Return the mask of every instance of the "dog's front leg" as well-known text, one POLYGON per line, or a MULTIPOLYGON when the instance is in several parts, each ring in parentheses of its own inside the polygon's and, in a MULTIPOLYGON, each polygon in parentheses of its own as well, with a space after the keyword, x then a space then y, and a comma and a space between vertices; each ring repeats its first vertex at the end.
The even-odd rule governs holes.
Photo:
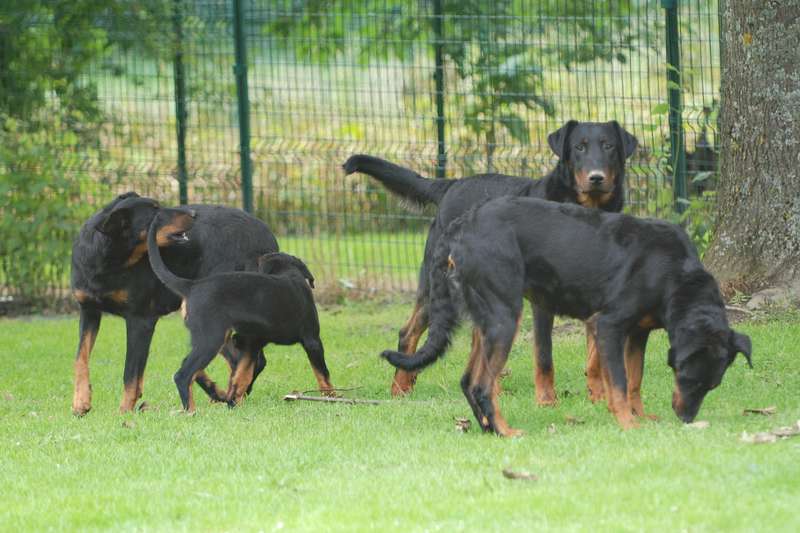
POLYGON ((647 342, 649 335, 649 330, 643 330, 637 328, 630 333, 625 344, 625 352, 624 356, 627 380, 628 380, 627 391, 629 403, 635 416, 648 418, 652 420, 657 420, 658 416, 645 414, 640 391, 643 376, 644 358, 647 342))
POLYGON ((157 317, 126 317, 126 328, 127 346, 123 380, 125 385, 120 405, 120 412, 124 413, 134 409, 137 401, 141 396, 143 391, 143 378, 155 325, 158 319, 157 317))
POLYGON ((554 384, 554 371, 552 355, 552 333, 554 318, 553 314, 540 307, 533 304, 534 332, 534 378, 536 401, 539 406, 554 406, 557 402, 554 384))
POLYGON ((609 409, 614 415, 620 425, 624 429, 630 429, 639 426, 628 399, 628 383, 625 366, 624 351, 625 335, 616 321, 609 317, 594 315, 586 324, 592 326, 602 367, 603 380, 609 409))
POLYGON ((79 343, 74 366, 74 391, 72 405, 72 413, 77 416, 84 416, 91 408, 91 387, 89 369, 89 359, 99 330, 102 313, 97 309, 82 306, 80 310, 79 335, 79 343))
POLYGON ((602 366, 597 348, 597 343, 593 331, 593 327, 588 323, 586 323, 586 329, 587 360, 585 372, 590 401, 593 403, 604 399, 605 395, 602 366))

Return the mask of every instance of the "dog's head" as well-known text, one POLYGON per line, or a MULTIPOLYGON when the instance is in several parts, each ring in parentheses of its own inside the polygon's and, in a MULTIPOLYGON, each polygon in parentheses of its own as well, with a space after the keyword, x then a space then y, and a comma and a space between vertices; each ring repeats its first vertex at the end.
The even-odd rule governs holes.
POLYGON ((564 180, 569 180, 563 184, 574 190, 579 203, 585 207, 603 207, 615 200, 614 192, 624 178, 625 161, 632 155, 638 144, 638 140, 615 121, 600 123, 578 122, 571 119, 559 129, 548 136, 548 143, 552 150, 566 166, 569 171, 567 175, 562 175, 564 180))
POLYGON ((189 239, 187 232, 193 227, 195 219, 195 214, 194 210, 182 207, 175 208, 161 208, 155 216, 151 224, 150 231, 156 231, 156 242, 159 248, 188 243, 189 239))
POLYGON ((134 192, 129 192, 119 196, 101 210, 94 218, 94 230, 108 238, 110 252, 116 257, 120 257, 127 267, 135 263, 146 253, 146 235, 151 222, 161 208, 158 202, 150 198, 142 197, 134 192))
POLYGON ((265 274, 280 275, 289 272, 299 272, 307 282, 310 287, 314 289, 314 278, 303 261, 298 258, 288 254, 280 252, 274 252, 260 256, 257 261, 258 271, 265 274))
POLYGON ((695 418, 707 393, 719 385, 726 371, 736 358, 738 353, 744 354, 748 364, 752 367, 751 356, 752 346, 750 338, 729 328, 724 324, 711 320, 702 320, 688 328, 681 337, 684 341, 669 350, 668 363, 675 375, 675 387, 672 400, 673 410, 680 419, 687 423, 695 418))

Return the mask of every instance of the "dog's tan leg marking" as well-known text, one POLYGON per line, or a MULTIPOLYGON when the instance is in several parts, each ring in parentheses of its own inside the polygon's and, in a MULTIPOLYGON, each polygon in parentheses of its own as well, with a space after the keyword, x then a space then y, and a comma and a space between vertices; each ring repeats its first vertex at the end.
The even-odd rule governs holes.
MULTIPOLYGON (((420 339, 427 328, 424 319, 424 312, 419 302, 417 302, 411 316, 401 330, 402 340, 404 347, 404 353, 409 354, 415 354, 420 339)), ((412 391, 415 384, 418 372, 408 371, 400 369, 396 369, 391 388, 391 394, 395 397, 408 394, 412 391)))

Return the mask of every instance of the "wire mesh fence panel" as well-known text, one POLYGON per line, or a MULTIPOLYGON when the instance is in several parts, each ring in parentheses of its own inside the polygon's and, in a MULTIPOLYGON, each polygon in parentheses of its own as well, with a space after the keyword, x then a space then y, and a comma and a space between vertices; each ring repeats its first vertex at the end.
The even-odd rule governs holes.
MULTIPOLYGON (((12 223, 4 223, 0 287, 3 298, 34 299, 44 305, 68 287, 68 248, 81 220, 121 192, 135 190, 169 204, 206 202, 240 206, 251 197, 254 213, 271 225, 284 250, 304 258, 327 289, 355 289, 368 293, 413 289, 433 208, 411 210, 376 182, 360 175, 345 176, 341 164, 353 153, 369 153, 410 168, 427 177, 455 178, 488 171, 539 178, 556 164, 546 137, 569 119, 588 121, 617 120, 640 140, 640 147, 628 163, 627 208, 632 214, 674 217, 673 165, 670 142, 665 12, 660 3, 632 0, 571 0, 467 2, 448 0, 145 0, 133 4, 119 0, 89 14, 84 1, 47 8, 22 6, 2 12, 0 38, 6 45, 0 53, 0 104, 4 219, 38 220, 39 202, 23 210, 25 197, 62 198, 70 222, 41 224, 43 237, 21 243, 12 223), (52 239, 63 252, 35 257, 38 270, 20 273, 13 265, 47 247, 52 239), (26 176, 63 176, 63 185, 37 188, 19 186, 26 176), (243 73, 248 97, 249 139, 242 138, 243 73), (246 65, 237 65, 236 7, 242 16, 238 45, 247 57, 246 65), (252 175, 242 167, 241 146, 251 151, 252 175), (26 136, 45 141, 36 153, 26 136), (252 195, 243 194, 242 184, 252 178, 252 195), (27 71, 14 56, 31 57, 27 71), (22 288, 37 279, 35 291, 22 288)), ((678 3, 681 70, 680 83, 689 193, 713 200, 719 79, 719 34, 716 1, 687 0, 678 3)))

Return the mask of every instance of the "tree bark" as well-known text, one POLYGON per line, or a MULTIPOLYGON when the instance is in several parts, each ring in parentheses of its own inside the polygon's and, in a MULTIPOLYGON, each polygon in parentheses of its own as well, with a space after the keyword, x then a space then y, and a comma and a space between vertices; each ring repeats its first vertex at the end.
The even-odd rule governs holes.
POLYGON ((725 287, 759 288, 768 285, 798 285, 800 277, 800 0, 723 0, 721 4, 722 71, 720 128, 721 148, 716 236, 705 257, 707 265, 725 287))

